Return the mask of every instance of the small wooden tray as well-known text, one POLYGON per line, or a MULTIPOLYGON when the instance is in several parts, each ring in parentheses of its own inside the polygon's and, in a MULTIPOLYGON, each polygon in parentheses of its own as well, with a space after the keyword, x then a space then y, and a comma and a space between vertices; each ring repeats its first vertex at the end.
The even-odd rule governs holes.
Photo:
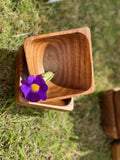
POLYGON ((85 27, 87 28, 82 28, 65 31, 58 32, 40 35, 27 38, 24 42, 24 47, 26 59, 28 67, 29 74, 32 75, 36 75, 41 74, 47 71, 51 71, 55 73, 55 75, 53 79, 48 84, 49 88, 48 95, 48 100, 54 99, 58 99, 69 98, 75 96, 83 95, 92 93, 94 90, 93 63, 92 65, 91 39, 91 37, 89 28, 85 27))
POLYGON ((37 102, 35 103, 27 101, 29 100, 24 99, 23 95, 20 90, 20 86, 22 78, 24 78, 28 76, 29 75, 28 72, 26 63, 25 58, 24 50, 23 46, 21 46, 18 52, 17 62, 16 69, 16 79, 15 94, 15 98, 17 103, 24 106, 28 106, 37 108, 52 109, 64 111, 69 111, 73 110, 73 98, 70 98, 62 100, 58 99, 54 100, 49 100, 37 102))

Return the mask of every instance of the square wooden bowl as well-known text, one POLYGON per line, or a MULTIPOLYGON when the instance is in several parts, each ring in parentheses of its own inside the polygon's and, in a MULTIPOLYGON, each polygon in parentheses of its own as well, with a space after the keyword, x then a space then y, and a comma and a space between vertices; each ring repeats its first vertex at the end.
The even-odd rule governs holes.
POLYGON ((16 77, 15 94, 15 98, 17 103, 24 106, 34 107, 37 108, 52 109, 64 111, 69 111, 73 110, 73 106, 74 102, 73 103, 73 98, 61 99, 41 101, 33 103, 34 102, 29 102, 28 100, 24 99, 23 95, 20 90, 21 80, 24 78, 29 76, 27 67, 26 63, 24 50, 23 46, 21 46, 18 52, 17 62, 16 67, 16 77))
POLYGON ((52 33, 35 36, 25 39, 24 43, 24 47, 25 53, 28 69, 30 75, 35 75, 41 74, 45 72, 50 71, 54 72, 55 74, 54 78, 48 84, 49 88, 48 93, 48 100, 61 98, 59 99, 74 97, 72 96, 76 96, 93 93, 94 89, 93 66, 92 62, 91 41, 90 30, 86 27, 87 28, 82 28, 65 31, 63 31, 52 33))

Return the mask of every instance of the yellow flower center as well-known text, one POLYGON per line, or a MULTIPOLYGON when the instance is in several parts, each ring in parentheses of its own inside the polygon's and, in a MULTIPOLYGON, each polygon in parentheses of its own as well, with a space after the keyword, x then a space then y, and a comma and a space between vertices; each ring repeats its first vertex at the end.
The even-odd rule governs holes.
POLYGON ((32 84, 31 87, 33 92, 37 92, 39 90, 40 86, 36 84, 32 84))

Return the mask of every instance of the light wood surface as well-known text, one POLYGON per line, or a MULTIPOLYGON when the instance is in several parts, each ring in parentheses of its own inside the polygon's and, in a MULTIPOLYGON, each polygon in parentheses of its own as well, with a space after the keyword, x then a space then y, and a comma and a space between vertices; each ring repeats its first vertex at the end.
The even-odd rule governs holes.
POLYGON ((91 39, 90 30, 86 27, 87 28, 82 28, 65 31, 58 32, 40 35, 27 38, 24 42, 24 46, 25 54, 29 72, 30 75, 36 75, 41 74, 47 71, 51 71, 55 73, 55 75, 53 79, 48 84, 49 88, 48 93, 48 100, 56 99, 61 98, 59 99, 74 97, 72 96, 76 96, 93 93, 94 89, 94 84, 93 69, 92 58, 91 43, 91 39))
POLYGON ((52 109, 64 111, 69 111, 73 110, 73 104, 74 106, 73 98, 61 99, 52 100, 46 101, 42 101, 34 103, 32 102, 27 101, 29 100, 24 99, 23 95, 20 90, 21 80, 29 75, 28 72, 26 63, 25 58, 24 50, 23 46, 21 46, 18 52, 16 68, 16 77, 15 94, 15 98, 17 103, 21 105, 26 106, 38 108, 52 109))

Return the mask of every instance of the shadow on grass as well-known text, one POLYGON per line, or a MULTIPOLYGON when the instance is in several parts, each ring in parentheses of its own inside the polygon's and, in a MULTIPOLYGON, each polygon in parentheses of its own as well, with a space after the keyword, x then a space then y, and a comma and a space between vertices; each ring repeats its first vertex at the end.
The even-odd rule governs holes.
POLYGON ((42 116, 44 111, 44 110, 35 109, 35 108, 26 107, 18 105, 15 101, 15 83, 16 67, 16 63, 17 51, 9 51, 6 49, 0 49, 0 68, 1 72, 0 73, 0 109, 1 107, 0 113, 1 115, 5 113, 3 112, 8 112, 9 110, 9 114, 16 114, 23 115, 23 114, 27 116, 32 115, 30 116, 35 116, 36 114, 42 116))
POLYGON ((14 91, 15 77, 15 73, 16 63, 15 65, 16 59, 16 51, 9 51, 6 49, 0 49, 0 71, 1 69, 0 76, 0 86, 1 90, 0 94, 1 100, 6 100, 8 98, 12 98, 14 95, 14 91))

